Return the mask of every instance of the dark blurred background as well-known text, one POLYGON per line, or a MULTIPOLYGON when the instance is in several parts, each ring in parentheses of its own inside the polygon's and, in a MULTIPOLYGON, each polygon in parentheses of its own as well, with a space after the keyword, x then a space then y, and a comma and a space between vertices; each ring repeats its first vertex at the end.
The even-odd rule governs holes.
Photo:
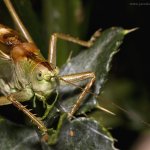
MULTIPOLYGON (((150 107, 150 92, 149 94, 150 86, 149 87, 150 82, 149 78, 150 74, 149 70, 150 58, 149 59, 150 42, 149 38, 150 32, 150 25, 149 21, 150 11, 150 2, 142 0, 141 1, 129 0, 112 0, 114 1, 106 0, 64 0, 60 1, 48 0, 32 0, 30 6, 30 1, 26 2, 22 0, 18 6, 18 0, 14 0, 13 2, 21 18, 40 48, 46 57, 47 51, 42 50, 48 48, 48 43, 49 35, 55 32, 59 32, 68 33, 86 40, 99 28, 104 29, 114 26, 119 26, 128 29, 139 27, 139 29, 132 33, 126 36, 120 51, 115 57, 112 64, 112 68, 109 75, 107 84, 104 89, 104 93, 100 102, 111 110, 116 113, 116 116, 110 116, 104 113, 101 113, 100 122, 102 117, 105 125, 109 128, 112 135, 117 140, 115 144, 116 147, 122 150, 150 150, 150 145, 147 144, 150 143, 150 125, 147 123, 150 122, 150 117, 149 113, 150 107), (28 7, 24 7, 22 3, 27 3, 28 7)), ((70 49, 65 51, 60 51, 58 55, 58 62, 60 67, 65 62, 71 50, 74 50, 73 55, 77 54, 79 51, 79 47, 66 44, 60 42, 59 45, 62 49, 70 49)), ((4 5, 0 4, 0 23, 12 26, 12 21, 4 5)))

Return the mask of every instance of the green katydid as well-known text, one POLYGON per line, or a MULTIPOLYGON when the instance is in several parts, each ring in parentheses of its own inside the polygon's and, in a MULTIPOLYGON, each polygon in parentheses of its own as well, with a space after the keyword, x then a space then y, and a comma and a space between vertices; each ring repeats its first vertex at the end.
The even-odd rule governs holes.
MULTIPOLYGON (((70 112, 68 112, 68 118, 72 117, 80 107, 81 104, 84 100, 85 95, 89 92, 91 87, 95 80, 95 74, 92 72, 86 72, 67 75, 59 76, 59 70, 56 64, 56 43, 58 38, 88 47, 92 46, 92 45, 96 38, 100 33, 99 31, 95 32, 89 41, 83 41, 73 37, 59 33, 55 33, 51 36, 50 41, 48 57, 48 60, 45 59, 40 52, 40 51, 36 46, 30 35, 22 23, 12 5, 10 0, 3 0, 10 13, 16 25, 24 37, 22 37, 15 31, 3 25, 0 25, 0 43, 1 47, 0 52, 0 65, 5 66, 3 71, 1 71, 0 76, 0 89, 3 96, 0 97, 0 105, 12 104, 16 107, 22 111, 31 119, 34 124, 36 124, 43 134, 46 134, 48 129, 45 126, 41 120, 36 117, 24 106, 19 102, 22 102, 30 100, 34 97, 44 102, 45 102, 50 95, 55 89, 59 84, 69 83, 74 85, 76 82, 80 82, 81 80, 90 79, 81 93, 76 102, 73 106, 70 112), (6 72, 6 70, 11 73, 7 75, 2 72, 6 72)), ((105 111, 108 111, 101 107, 99 107, 105 111)))

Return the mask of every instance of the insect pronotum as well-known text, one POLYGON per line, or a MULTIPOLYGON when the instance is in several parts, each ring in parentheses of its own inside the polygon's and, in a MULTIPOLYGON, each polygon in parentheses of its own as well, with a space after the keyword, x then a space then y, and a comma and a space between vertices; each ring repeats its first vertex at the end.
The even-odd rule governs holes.
POLYGON ((76 112, 79 108, 84 99, 85 96, 91 87, 95 80, 95 74, 92 72, 86 72, 67 75, 59 76, 59 71, 56 65, 56 43, 58 38, 88 47, 92 45, 95 39, 99 34, 99 32, 95 32, 95 33, 89 41, 83 41, 73 37, 59 33, 55 33, 51 36, 50 41, 48 55, 48 60, 45 60, 40 51, 35 44, 30 35, 19 18, 17 14, 10 1, 11 0, 3 0, 20 32, 23 36, 23 38, 19 36, 17 32, 3 25, 0 25, 0 43, 2 48, 0 50, 0 65, 5 66, 3 71, 1 71, 0 76, 0 88, 1 92, 4 96, 0 96, 0 105, 12 104, 16 107, 22 111, 31 119, 34 124, 36 124, 43 134, 47 134, 47 129, 41 120, 36 117, 24 106, 19 102, 27 101, 34 97, 44 102, 58 85, 59 84, 70 83, 74 84, 76 82, 80 82, 81 80, 90 79, 81 93, 76 102, 73 106, 70 112, 68 112, 68 117, 71 118, 76 112), (8 71, 11 73, 7 75, 2 72, 7 72, 8 71))

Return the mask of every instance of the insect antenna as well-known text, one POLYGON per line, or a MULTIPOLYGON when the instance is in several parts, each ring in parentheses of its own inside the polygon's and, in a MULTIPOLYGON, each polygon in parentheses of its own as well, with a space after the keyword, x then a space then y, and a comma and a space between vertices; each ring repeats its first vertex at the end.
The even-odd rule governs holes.
MULTIPOLYGON (((99 105, 97 105, 96 108, 103 111, 112 115, 116 115, 116 114, 109 110, 99 105)), ((82 91, 85 89, 80 86, 76 85, 76 84, 69 81, 62 79, 64 78, 59 77, 59 79, 63 81, 76 87, 82 90, 82 91)), ((120 106, 114 103, 111 104, 116 107, 123 112, 129 116, 130 116, 130 112, 129 112, 120 106)), ((100 96, 94 93, 89 90, 85 92, 87 92, 87 93, 91 94, 95 97, 97 98, 100 97, 100 96)), ((150 124, 143 120, 144 119, 139 119, 139 121, 149 127, 150 127, 150 124)))
MULTIPOLYGON (((131 113, 125 109, 118 105, 114 103, 111 104, 116 107, 127 115, 130 116, 131 116, 131 113)), ((138 120, 140 122, 149 127, 150 127, 150 124, 142 119, 143 118, 138 118, 136 117, 138 120)))
MULTIPOLYGON (((82 90, 82 91, 85 89, 83 88, 80 86, 79 86, 74 83, 63 79, 64 78, 59 77, 59 79, 63 81, 76 87, 82 90)), ((99 105, 97 105, 96 108, 97 109, 101 110, 112 115, 115 115, 115 113, 111 112, 111 111, 99 105)), ((100 96, 94 93, 89 90, 87 91, 85 92, 91 94, 96 98, 97 98, 100 96)))
MULTIPOLYGON (((82 86, 77 85, 74 83, 70 81, 68 81, 60 77, 58 78, 63 81, 76 87, 82 90, 83 92, 84 88, 80 87, 82 86)), ((94 93, 89 90, 87 91, 86 92, 91 94, 95 96, 93 97, 96 97, 97 99, 98 95, 94 93)))

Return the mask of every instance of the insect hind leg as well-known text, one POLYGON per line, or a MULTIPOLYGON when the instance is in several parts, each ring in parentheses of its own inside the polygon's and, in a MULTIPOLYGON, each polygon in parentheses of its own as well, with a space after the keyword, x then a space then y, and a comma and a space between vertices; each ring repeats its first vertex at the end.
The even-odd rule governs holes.
POLYGON ((20 19, 15 10, 11 2, 9 1, 11 0, 3 0, 5 4, 8 9, 8 10, 10 13, 10 14, 16 25, 22 34, 28 42, 34 43, 33 39, 32 38, 27 30, 20 19))

